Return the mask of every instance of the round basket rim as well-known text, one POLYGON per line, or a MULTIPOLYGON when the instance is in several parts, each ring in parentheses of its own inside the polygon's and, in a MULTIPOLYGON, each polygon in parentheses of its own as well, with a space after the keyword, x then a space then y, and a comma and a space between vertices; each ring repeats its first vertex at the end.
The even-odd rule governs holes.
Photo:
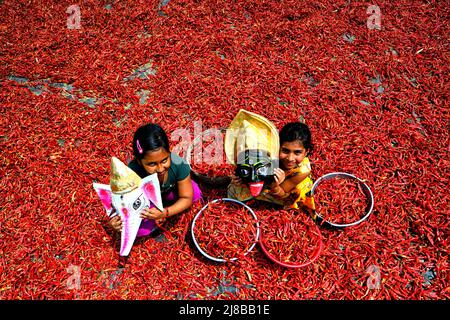
POLYGON ((201 248, 196 239, 194 231, 196 222, 199 217, 204 210, 211 204, 216 203, 222 201, 229 202, 233 202, 241 205, 247 209, 251 214, 255 220, 256 228, 257 230, 255 240, 249 248, 244 254, 244 257, 251 252, 259 241, 261 232, 260 227, 259 220, 254 212, 249 206, 242 202, 234 199, 224 197, 226 198, 220 198, 212 200, 205 204, 199 211, 195 216, 192 222, 191 227, 191 236, 193 240, 195 247, 199 250, 202 255, 211 260, 217 262, 229 262, 239 260, 236 257, 229 259, 218 258, 210 255, 205 251, 201 248))
POLYGON ((344 228, 358 225, 369 218, 373 210, 374 204, 374 199, 373 194, 369 186, 361 179, 352 174, 344 172, 332 172, 322 176, 317 180, 314 183, 310 192, 311 196, 314 196, 314 192, 321 182, 332 179, 338 177, 355 180, 359 182, 363 189, 363 191, 370 205, 367 206, 365 215, 360 219, 356 221, 351 223, 341 224, 331 222, 325 219, 315 210, 313 212, 315 219, 320 219, 324 223, 330 226, 337 228, 344 228))
MULTIPOLYGON (((216 130, 220 130, 222 132, 226 132, 227 128, 211 128, 204 131, 203 134, 195 137, 192 142, 188 144, 185 155, 184 156, 184 160, 190 165, 192 174, 201 182, 211 185, 223 185, 231 183, 231 175, 226 175, 214 177, 211 177, 205 174, 202 174, 193 169, 191 165, 191 156, 194 144, 201 139, 203 139, 204 135, 207 135, 216 130)), ((225 163, 232 164, 228 162, 227 163, 227 159, 225 155, 225 163)))

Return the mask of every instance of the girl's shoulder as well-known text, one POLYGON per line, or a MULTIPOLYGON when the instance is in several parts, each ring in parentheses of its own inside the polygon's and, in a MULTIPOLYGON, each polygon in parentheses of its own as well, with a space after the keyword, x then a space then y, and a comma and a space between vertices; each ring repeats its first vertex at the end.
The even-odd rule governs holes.
POLYGON ((171 159, 171 163, 170 168, 174 175, 176 180, 178 181, 180 180, 184 180, 189 174, 190 176, 190 167, 186 160, 174 153, 171 153, 170 157, 171 159))
POLYGON ((311 169, 311 165, 308 157, 305 157, 301 163, 300 163, 299 167, 301 168, 302 172, 309 171, 310 173, 311 169))

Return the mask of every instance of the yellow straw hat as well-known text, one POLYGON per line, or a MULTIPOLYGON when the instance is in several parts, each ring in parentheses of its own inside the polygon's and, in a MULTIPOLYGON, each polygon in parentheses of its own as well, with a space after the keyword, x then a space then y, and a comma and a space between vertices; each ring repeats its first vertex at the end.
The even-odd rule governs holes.
POLYGON ((140 183, 141 183, 141 179, 133 170, 128 167, 121 161, 117 157, 112 157, 111 161, 110 184, 111 189, 113 193, 120 194, 127 193, 139 187, 140 183))
POLYGON ((225 152, 229 162, 235 165, 237 154, 245 150, 254 149, 266 150, 272 159, 278 158, 279 148, 279 136, 278 131, 271 121, 257 114, 241 109, 232 121, 226 132, 224 144, 225 146, 225 152))

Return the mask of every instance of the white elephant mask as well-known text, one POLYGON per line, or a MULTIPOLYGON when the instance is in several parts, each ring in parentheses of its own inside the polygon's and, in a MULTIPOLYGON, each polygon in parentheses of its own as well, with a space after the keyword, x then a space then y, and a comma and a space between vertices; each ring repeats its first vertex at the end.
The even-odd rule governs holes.
POLYGON ((142 220, 139 213, 145 208, 157 207, 161 212, 163 209, 159 181, 156 174, 150 175, 142 179, 132 170, 117 158, 112 157, 111 166, 110 185, 95 183, 92 184, 99 197, 107 213, 110 218, 119 215, 122 221, 121 240, 120 256, 128 256, 135 240, 142 220))

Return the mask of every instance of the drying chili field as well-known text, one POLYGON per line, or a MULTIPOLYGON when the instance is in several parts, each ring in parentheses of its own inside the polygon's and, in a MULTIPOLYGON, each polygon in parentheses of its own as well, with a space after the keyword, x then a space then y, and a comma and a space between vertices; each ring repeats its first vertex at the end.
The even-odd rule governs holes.
MULTIPOLYGON (((448 2, 431 0, 361 1, 246 0, 34 1, 4 0, 0 2, 1 65, 0 70, 1 153, 0 182, 0 299, 88 299, 223 300, 396 299, 447 300, 450 296, 448 251, 449 199, 449 13, 448 2), (106 215, 91 183, 108 183, 111 156, 127 161, 132 157, 131 140, 136 127, 149 122, 160 123, 171 137, 173 148, 179 144, 177 129, 187 130, 192 135, 213 128, 226 128, 240 108, 264 115, 280 129, 287 122, 303 120, 311 127, 315 149, 310 158, 314 180, 330 172, 347 172, 364 180, 374 194, 374 210, 367 220, 358 225, 340 230, 321 227, 322 251, 315 261, 301 268, 284 267, 269 260, 258 244, 242 259, 225 263, 212 261, 203 256, 192 243, 190 228, 195 215, 207 201, 226 196, 226 190, 201 185, 205 200, 164 224, 162 232, 137 240, 125 264, 118 259, 119 240, 105 227, 106 215)), ((276 212, 255 203, 253 209, 266 228, 277 227, 276 212)), ((231 230, 227 236, 231 243, 239 235, 231 230)), ((312 239, 305 246, 314 246, 312 239)))

